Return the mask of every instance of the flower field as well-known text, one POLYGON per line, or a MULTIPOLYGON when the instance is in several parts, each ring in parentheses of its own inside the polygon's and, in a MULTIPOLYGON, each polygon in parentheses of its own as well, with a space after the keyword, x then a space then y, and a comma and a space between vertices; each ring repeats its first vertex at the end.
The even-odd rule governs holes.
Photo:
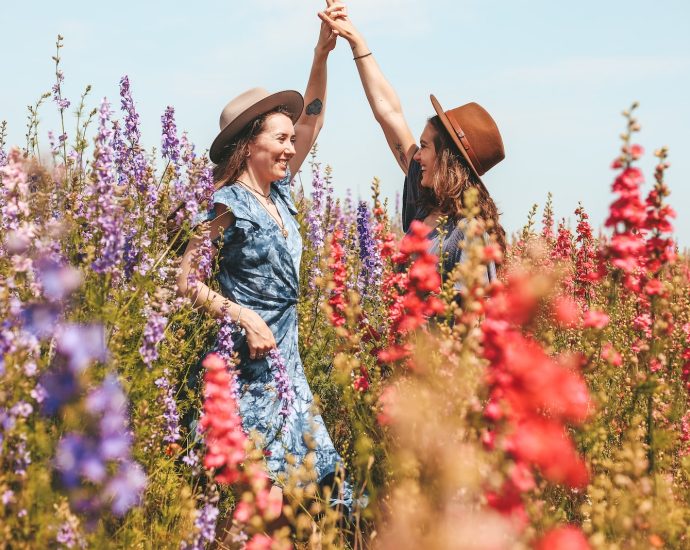
MULTIPOLYGON (((549 196, 539 223, 536 206, 506 252, 485 239, 472 194, 467 195, 465 262, 443 278, 437 272, 438 258, 428 253, 425 226, 417 222, 403 238, 395 208, 381 200, 376 179, 369 202, 334 198, 332 172, 313 156, 302 177, 311 178, 310 192, 293 187, 304 242, 299 309, 300 355, 327 427, 344 462, 358 505, 351 510, 326 505, 331 495, 316 486, 309 459, 293 466, 284 483, 285 500, 275 499, 262 465, 261 441, 242 431, 237 409, 231 320, 213 319, 176 291, 181 248, 193 232, 205 232, 192 221, 206 211, 213 188, 210 161, 178 130, 171 106, 163 114, 160 150, 144 150, 130 82, 122 77, 118 104, 102 100, 92 110, 88 87, 76 106, 62 95, 58 40, 55 87, 30 109, 26 143, 11 148, 0 128, 0 548, 210 548, 221 526, 235 525, 219 548, 546 549, 690 548, 690 263, 675 244, 666 182, 667 150, 656 150, 657 169, 646 178, 636 165, 644 152, 638 144, 635 105, 625 113, 622 145, 612 144, 611 210, 603 233, 596 235, 582 206, 575 208, 576 228, 554 219, 549 196), (57 135, 39 130, 38 112, 57 108, 63 123, 57 135), (486 269, 491 261, 499 263, 499 279, 486 286, 486 269)), ((274 382, 265 388, 286 406, 294 396, 280 354, 272 354, 274 382)), ((216 267, 209 239, 194 276, 208 278, 216 267)))

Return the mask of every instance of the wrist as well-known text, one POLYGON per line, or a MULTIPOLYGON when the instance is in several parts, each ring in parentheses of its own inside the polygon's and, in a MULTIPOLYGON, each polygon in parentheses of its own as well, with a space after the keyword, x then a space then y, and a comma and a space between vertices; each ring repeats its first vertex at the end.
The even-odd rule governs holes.
POLYGON ((358 36, 354 36, 352 40, 349 42, 354 56, 362 55, 368 52, 369 50, 368 46, 366 42, 362 37, 358 36))
POLYGON ((327 59, 331 50, 323 48, 317 46, 314 50, 314 62, 325 62, 327 59))

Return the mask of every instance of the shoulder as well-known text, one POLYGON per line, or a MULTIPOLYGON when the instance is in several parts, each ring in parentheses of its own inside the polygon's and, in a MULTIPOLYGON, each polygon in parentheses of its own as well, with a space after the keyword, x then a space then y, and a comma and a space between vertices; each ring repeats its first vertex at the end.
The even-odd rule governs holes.
POLYGON ((214 210, 217 205, 223 205, 232 213, 235 218, 239 218, 252 219, 252 209, 248 200, 248 192, 239 185, 231 184, 223 187, 214 192, 213 196, 214 210))

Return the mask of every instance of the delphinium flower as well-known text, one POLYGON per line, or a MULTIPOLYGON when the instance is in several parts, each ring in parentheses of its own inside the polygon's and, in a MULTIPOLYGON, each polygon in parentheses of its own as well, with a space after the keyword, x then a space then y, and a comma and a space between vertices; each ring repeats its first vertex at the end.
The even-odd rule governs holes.
POLYGON ((115 172, 113 164, 112 130, 109 126, 111 113, 109 103, 104 98, 99 111, 99 126, 96 138, 95 157, 93 163, 93 181, 88 192, 88 199, 89 203, 86 209, 87 226, 91 226, 93 233, 96 238, 96 257, 92 265, 93 270, 98 273, 109 273, 116 280, 120 274, 119 268, 122 260, 124 244, 123 226, 125 217, 123 208, 120 203, 116 187, 115 172))
POLYGON ((542 229, 541 236, 549 246, 554 237, 554 218, 552 198, 551 192, 548 192, 547 199, 544 209, 542 219, 542 229))
POLYGON ((169 306, 164 296, 154 302, 156 303, 146 305, 143 312, 146 319, 146 323, 143 330, 142 341, 139 352, 145 365, 150 369, 155 361, 159 359, 159 347, 164 337, 164 333, 168 322, 169 306))
POLYGON ((216 526, 219 513, 217 505, 213 502, 207 501, 200 508, 195 511, 195 519, 194 521, 195 535, 191 542, 183 541, 180 546, 180 550, 202 550, 206 549, 208 544, 212 543, 215 539, 216 526))
MULTIPOLYGON (((540 301, 539 288, 548 288, 525 272, 513 270, 505 282, 494 282, 490 288, 489 299, 485 304, 486 317, 481 326, 483 337, 483 355, 489 362, 488 371, 489 399, 484 412, 486 418, 503 429, 498 432, 504 435, 498 440, 499 447, 514 460, 515 466, 499 491, 488 492, 487 497, 489 505, 502 513, 513 516, 524 525, 527 519, 520 495, 534 487, 531 470, 535 466, 546 479, 554 483, 581 488, 588 484, 588 472, 585 464, 578 454, 566 430, 566 424, 580 424, 589 416, 592 408, 586 383, 573 366, 561 365, 548 355, 537 341, 523 334, 521 329, 535 317, 540 301)), ((485 443, 492 449, 497 439, 495 432, 488 432, 484 438, 485 443)))
POLYGON ((64 435, 59 442, 56 453, 55 464, 64 485, 69 491, 75 510, 85 513, 91 519, 97 517, 103 508, 109 508, 116 516, 122 516, 131 508, 139 503, 146 485, 146 476, 141 466, 131 459, 132 437, 128 429, 127 409, 128 401, 116 377, 110 374, 98 388, 90 392, 85 401, 85 409, 90 419, 84 432, 71 432, 64 435), (92 484, 93 489, 84 494, 84 481, 92 484))
MULTIPOLYGON (((0 124, 0 168, 6 165, 8 160, 7 154, 5 150, 6 129, 7 125, 6 121, 1 121, 0 124)), ((2 201, 0 197, 0 205, 2 201)))
POLYGON ((161 377, 155 380, 155 384, 162 392, 158 398, 163 406, 163 418, 165 422, 165 434, 163 438, 164 442, 172 444, 177 442, 180 438, 179 417, 175 395, 175 390, 174 386, 170 381, 170 370, 164 369, 161 377))
POLYGON ((214 249, 213 244, 210 238, 210 230, 206 227, 202 226, 201 231, 201 242, 195 251, 192 258, 192 264, 193 268, 189 271, 187 282, 188 287, 194 288, 198 282, 208 279, 212 271, 213 265, 213 259, 214 249))
POLYGON ((329 313, 329 319, 332 325, 337 327, 345 324, 345 310, 346 306, 345 297, 345 285, 347 277, 347 269, 345 263, 345 254, 341 243, 343 238, 343 232, 338 228, 333 234, 330 240, 330 256, 328 261, 328 265, 331 276, 330 290, 328 304, 330 308, 329 313))
POLYGON ((575 288, 575 292, 578 297, 590 303, 595 297, 593 285, 593 282, 597 280, 599 275, 599 269, 597 263, 597 252, 594 245, 591 226, 588 221, 589 217, 585 211, 581 203, 575 211, 575 213, 578 217, 578 221, 576 231, 576 241, 578 245, 575 255, 575 273, 574 278, 575 288))
POLYGON ((228 484, 236 482, 240 477, 239 464, 243 462, 246 456, 247 437, 242 428, 242 423, 238 411, 238 405, 232 391, 233 379, 227 368, 225 360, 217 354, 212 353, 205 358, 202 364, 205 370, 204 377, 204 397, 203 412, 200 422, 200 427, 204 435, 206 446, 206 454, 204 458, 204 464, 206 468, 215 469, 214 477, 217 482, 228 484))
POLYGON ((374 234, 372 230, 369 210, 366 202, 360 201, 357 211, 357 229, 359 241, 359 252, 362 266, 358 279, 358 286, 360 293, 364 296, 374 296, 379 286, 383 270, 382 262, 374 234))
POLYGON ((5 236, 9 231, 16 231, 19 227, 21 218, 29 216, 29 191, 28 176, 24 167, 20 150, 14 147, 10 152, 6 164, 0 170, 0 179, 2 183, 2 209, 0 219, 0 228, 5 236))
POLYGON ((187 134, 183 133, 179 141, 181 160, 185 167, 185 179, 178 180, 179 184, 176 193, 176 200, 183 206, 177 213, 178 224, 185 220, 191 221, 197 218, 198 213, 211 204, 212 195, 215 190, 211 168, 208 164, 206 158, 197 156, 194 150, 194 146, 188 139, 187 134))
POLYGON ((322 276, 320 265, 320 260, 318 252, 323 248, 325 235, 323 226, 324 204, 324 192, 325 182, 318 163, 312 163, 312 180, 311 203, 306 215, 307 235, 312 248, 316 253, 310 271, 309 283, 309 288, 313 290, 316 288, 316 281, 318 277, 322 276))
POLYGON ((612 186, 612 191, 620 197, 612 203, 605 225, 615 230, 604 252, 606 257, 614 267, 622 272, 624 286, 629 290, 635 292, 639 291, 640 275, 644 262, 645 242, 643 233, 646 216, 645 207, 640 198, 640 187, 644 181, 643 173, 632 164, 642 155, 642 147, 630 144, 631 135, 638 129, 637 122, 632 118, 631 111, 626 113, 628 120, 628 131, 623 135, 624 143, 620 155, 613 163, 612 168, 621 170, 612 186))
POLYGON ((277 396, 281 403, 281 407, 279 413, 283 418, 287 418, 290 414, 295 398, 295 394, 291 380, 287 371, 287 367, 281 353, 278 348, 274 348, 269 352, 269 356, 274 372, 274 379, 277 396))

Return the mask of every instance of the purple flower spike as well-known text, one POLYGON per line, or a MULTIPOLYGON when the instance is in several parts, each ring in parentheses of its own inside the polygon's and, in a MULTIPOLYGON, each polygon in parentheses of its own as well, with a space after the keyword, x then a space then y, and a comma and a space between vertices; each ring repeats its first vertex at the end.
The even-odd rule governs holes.
POLYGON ((98 324, 86 325, 66 324, 59 332, 57 336, 57 351, 66 358, 70 369, 76 373, 83 371, 92 361, 106 362, 107 356, 107 348, 105 344, 105 336, 103 326, 98 324))
POLYGON ((291 409, 295 399, 295 394, 291 380, 289 376, 285 362, 279 350, 275 348, 270 351, 269 355, 274 371, 274 377, 277 395, 281 402, 281 408, 279 412, 280 416, 286 418, 290 415, 291 409))
POLYGON ((358 288, 361 294, 366 297, 370 297, 375 294, 375 290, 380 284, 381 277, 383 273, 383 263, 372 231, 370 213, 365 201, 360 201, 357 210, 357 229, 359 241, 360 257, 362 264, 358 279, 358 288))
POLYGON ((105 498, 111 501, 111 508, 113 513, 117 516, 122 516, 131 508, 141 503, 143 492, 147 484, 147 478, 143 469, 139 464, 129 461, 125 461, 120 466, 117 473, 108 483, 105 487, 105 498))

